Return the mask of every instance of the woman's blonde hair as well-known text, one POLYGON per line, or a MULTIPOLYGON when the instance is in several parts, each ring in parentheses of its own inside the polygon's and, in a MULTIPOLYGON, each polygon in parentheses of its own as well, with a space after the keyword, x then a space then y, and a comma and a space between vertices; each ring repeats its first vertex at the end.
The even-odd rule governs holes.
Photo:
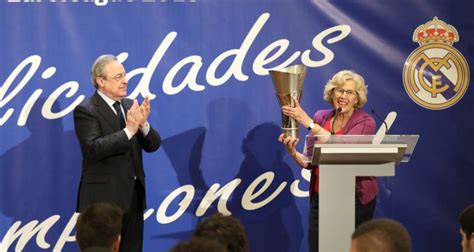
POLYGON ((356 90, 358 101, 354 106, 356 109, 360 109, 366 104, 367 100, 367 94, 368 90, 363 77, 355 72, 350 70, 342 70, 335 74, 326 84, 324 90, 324 100, 332 106, 333 104, 333 95, 335 89, 343 86, 347 80, 353 80, 356 84, 356 90))

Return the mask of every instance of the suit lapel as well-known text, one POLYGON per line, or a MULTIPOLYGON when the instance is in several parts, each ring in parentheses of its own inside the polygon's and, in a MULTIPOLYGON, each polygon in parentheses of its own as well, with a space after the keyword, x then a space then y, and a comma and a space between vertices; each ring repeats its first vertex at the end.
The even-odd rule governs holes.
POLYGON ((93 96, 92 99, 93 102, 97 108, 98 113, 102 115, 102 116, 112 129, 117 130, 119 130, 119 120, 117 116, 112 110, 109 106, 96 92, 93 96))

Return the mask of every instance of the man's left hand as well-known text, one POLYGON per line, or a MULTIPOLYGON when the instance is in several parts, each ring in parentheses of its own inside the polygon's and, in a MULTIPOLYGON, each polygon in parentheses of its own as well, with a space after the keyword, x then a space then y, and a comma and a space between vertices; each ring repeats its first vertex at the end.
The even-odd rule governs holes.
POLYGON ((147 95, 142 103, 139 108, 139 115, 138 119, 139 123, 139 127, 142 128, 146 126, 147 119, 150 113, 150 103, 149 98, 147 95))

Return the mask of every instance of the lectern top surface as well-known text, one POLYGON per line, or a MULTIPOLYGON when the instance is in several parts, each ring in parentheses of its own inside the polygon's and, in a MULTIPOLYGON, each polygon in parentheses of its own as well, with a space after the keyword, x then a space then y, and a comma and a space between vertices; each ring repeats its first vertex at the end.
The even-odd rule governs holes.
POLYGON ((419 137, 419 135, 307 135, 305 141, 305 145, 303 153, 311 161, 315 146, 319 148, 329 146, 340 147, 346 145, 352 148, 367 148, 372 145, 375 148, 383 148, 384 146, 405 145, 404 153, 401 162, 408 162, 413 152, 419 137))

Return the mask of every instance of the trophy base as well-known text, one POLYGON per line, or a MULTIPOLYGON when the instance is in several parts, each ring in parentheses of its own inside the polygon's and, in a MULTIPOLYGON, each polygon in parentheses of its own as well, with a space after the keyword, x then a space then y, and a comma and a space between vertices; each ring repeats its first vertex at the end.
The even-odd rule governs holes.
POLYGON ((283 128, 282 126, 281 130, 282 128, 282 133, 286 134, 285 135, 285 137, 290 137, 299 138, 299 129, 297 128, 283 128))

